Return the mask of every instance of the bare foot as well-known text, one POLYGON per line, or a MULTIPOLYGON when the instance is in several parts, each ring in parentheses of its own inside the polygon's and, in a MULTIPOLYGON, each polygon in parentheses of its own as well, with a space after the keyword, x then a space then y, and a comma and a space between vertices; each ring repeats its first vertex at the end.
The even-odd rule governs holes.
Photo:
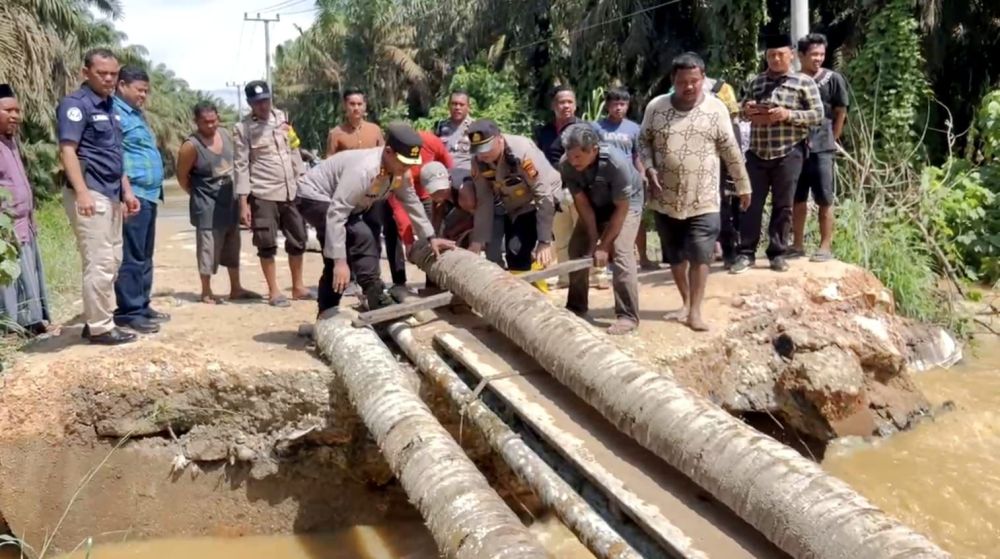
POLYGON ((263 298, 261 294, 245 289, 241 288, 231 292, 229 298, 229 299, 234 301, 239 300, 259 300, 263 298))
POLYGON ((689 310, 687 306, 685 306, 677 310, 669 312, 664 315, 664 320, 670 321, 681 322, 685 322, 688 318, 689 314, 689 310))
POLYGON ((687 317, 686 324, 691 330, 698 332, 706 332, 710 330, 709 325, 698 315, 692 314, 687 317))

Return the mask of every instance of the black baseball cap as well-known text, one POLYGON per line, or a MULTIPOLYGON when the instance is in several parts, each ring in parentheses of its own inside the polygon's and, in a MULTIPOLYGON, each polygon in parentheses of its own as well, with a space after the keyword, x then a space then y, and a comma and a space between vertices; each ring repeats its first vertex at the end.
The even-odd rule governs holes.
POLYGON ((768 35, 764 37, 764 41, 765 49, 769 50, 772 49, 778 49, 788 47, 793 47, 793 42, 790 36, 785 34, 774 34, 772 35, 768 35))
POLYGON ((400 161, 408 165, 418 165, 421 163, 420 154, 420 148, 422 147, 423 141, 418 132, 405 122, 395 121, 388 124, 386 131, 387 143, 393 150, 400 161))
POLYGON ((248 103, 253 103, 257 101, 271 99, 271 93, 268 85, 265 81, 259 80, 248 82, 244 88, 248 103))
POLYGON ((493 120, 487 119, 478 119, 469 125, 467 132, 470 142, 470 150, 473 155, 483 153, 489 151, 493 146, 493 140, 501 134, 498 126, 493 120))
POLYGON ((0 99, 7 98, 12 98, 16 97, 15 93, 12 87, 8 84, 4 83, 0 83, 0 99))

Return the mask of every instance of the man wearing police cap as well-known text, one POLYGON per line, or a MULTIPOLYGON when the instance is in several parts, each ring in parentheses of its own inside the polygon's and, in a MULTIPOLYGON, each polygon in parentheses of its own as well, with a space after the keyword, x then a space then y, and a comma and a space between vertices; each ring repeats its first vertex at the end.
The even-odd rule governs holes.
POLYGON ((324 267, 318 289, 319 313, 337 306, 351 279, 352 271, 370 310, 392 304, 382 281, 380 265, 382 224, 377 209, 392 194, 402 203, 419 239, 428 240, 435 253, 454 247, 454 242, 436 238, 422 203, 412 185, 411 167, 421 164, 420 151, 422 143, 420 136, 413 128, 403 122, 393 122, 387 126, 387 146, 346 151, 328 158, 301 178, 298 187, 312 199, 329 199, 324 246, 324 267))
POLYGON ((516 273, 531 270, 533 259, 544 269, 554 260, 552 225, 557 206, 557 198, 561 190, 561 178, 536 145, 526 137, 501 133, 496 123, 488 119, 479 119, 469 126, 470 151, 474 154, 472 173, 477 199, 470 251, 478 252, 491 240, 494 212, 494 193, 498 196, 505 209, 506 256, 508 269, 516 273))

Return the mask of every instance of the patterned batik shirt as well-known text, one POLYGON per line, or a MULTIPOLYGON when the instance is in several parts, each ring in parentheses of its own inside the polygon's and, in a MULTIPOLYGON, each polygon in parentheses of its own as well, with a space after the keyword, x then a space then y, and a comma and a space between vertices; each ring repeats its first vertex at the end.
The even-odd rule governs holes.
POLYGON ((749 150, 759 158, 769 160, 784 157, 797 145, 808 138, 811 127, 821 123, 824 116, 823 106, 818 87, 811 77, 801 73, 791 73, 777 76, 764 72, 756 77, 751 83, 747 100, 770 103, 789 110, 789 119, 783 122, 767 125, 752 124, 749 150))
POLYGON ((662 191, 650 199, 649 206, 654 210, 680 220, 720 211, 720 158, 733 178, 738 195, 752 192, 742 154, 734 133, 729 111, 723 102, 714 97, 707 96, 691 110, 683 111, 674 108, 670 95, 664 95, 653 99, 646 108, 639 138, 641 160, 646 169, 655 169, 662 191))

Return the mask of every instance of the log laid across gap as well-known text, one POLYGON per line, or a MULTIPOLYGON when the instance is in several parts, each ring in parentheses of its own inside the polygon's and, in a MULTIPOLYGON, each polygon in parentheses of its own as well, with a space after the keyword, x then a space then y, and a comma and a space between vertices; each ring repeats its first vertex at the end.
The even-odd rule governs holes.
POLYGON ((321 318, 316 325, 317 345, 343 381, 359 415, 377 442, 389 466, 424 519, 442 554, 448 558, 465 559, 489 559, 546 558, 549 554, 490 486, 488 482, 406 381, 399 363, 371 328, 354 328, 347 311, 333 311, 321 318))
MULTIPOLYGON (((409 316, 421 311, 430 310, 450 305, 458 301, 451 292, 447 291, 430 296, 362 313, 354 320, 354 326, 359 327, 392 321, 409 316)), ((545 269, 528 272, 515 276, 518 280, 529 283, 589 268, 592 263, 592 258, 581 258, 557 264, 545 269)))
MULTIPOLYGON (((560 519, 597 558, 604 559, 639 559, 643 556, 638 553, 594 511, 592 507, 491 410, 483 404, 433 348, 421 344, 414 338, 411 328, 403 322, 395 322, 388 327, 388 333, 419 370, 446 393, 452 401, 461 406, 462 412, 479 430, 493 449, 501 456, 519 478, 530 486, 543 503, 554 511, 560 519)), ((705 556, 693 551, 685 554, 674 554, 669 557, 700 559, 705 556)))
POLYGON ((414 247, 412 259, 439 285, 448 288, 555 377, 621 430, 705 489, 792 557, 823 559, 886 559, 950 557, 930 540, 892 518, 844 483, 790 448, 749 427, 714 404, 681 386, 667 370, 655 370, 626 355, 602 334, 565 309, 555 307, 545 295, 515 279, 494 264, 464 250, 449 251, 436 258, 424 242, 414 247))
POLYGON ((702 502, 697 487, 608 423, 499 334, 457 328, 434 335, 435 343, 477 378, 541 439, 606 497, 610 505, 623 513, 670 557, 724 557, 728 559, 779 558, 785 555, 762 536, 722 506, 702 502))

